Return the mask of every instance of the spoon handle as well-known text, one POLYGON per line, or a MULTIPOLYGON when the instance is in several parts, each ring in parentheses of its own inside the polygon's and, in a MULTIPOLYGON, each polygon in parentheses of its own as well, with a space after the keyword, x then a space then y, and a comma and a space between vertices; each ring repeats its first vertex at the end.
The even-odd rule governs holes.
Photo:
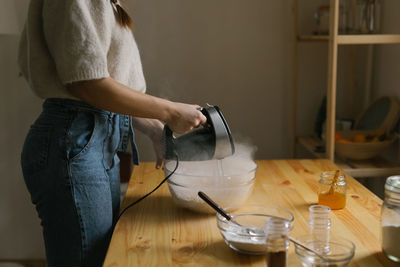
POLYGON ((221 208, 212 200, 203 192, 199 190, 198 195, 201 198, 214 209, 221 215, 227 219, 228 221, 232 220, 232 217, 228 214, 221 208))
POLYGON ((329 259, 318 251, 312 248, 296 239, 290 236, 288 236, 288 239, 292 242, 309 251, 310 251, 319 257, 324 260, 328 260, 329 259))

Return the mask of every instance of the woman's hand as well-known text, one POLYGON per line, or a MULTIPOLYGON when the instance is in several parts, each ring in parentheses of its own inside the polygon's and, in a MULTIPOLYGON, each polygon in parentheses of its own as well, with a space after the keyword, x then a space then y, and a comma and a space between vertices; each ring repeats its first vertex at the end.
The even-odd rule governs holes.
POLYGON ((140 118, 136 117, 132 117, 133 123, 134 128, 135 128, 142 132, 151 139, 155 153, 156 157, 156 166, 154 166, 158 169, 161 168, 162 164, 163 164, 162 145, 162 134, 164 125, 158 120, 154 119, 140 118))
POLYGON ((186 104, 182 103, 172 102, 170 106, 169 113, 170 114, 166 121, 167 124, 173 132, 181 134, 185 133, 189 131, 193 128, 206 123, 207 119, 200 110, 201 107, 197 105, 186 104))

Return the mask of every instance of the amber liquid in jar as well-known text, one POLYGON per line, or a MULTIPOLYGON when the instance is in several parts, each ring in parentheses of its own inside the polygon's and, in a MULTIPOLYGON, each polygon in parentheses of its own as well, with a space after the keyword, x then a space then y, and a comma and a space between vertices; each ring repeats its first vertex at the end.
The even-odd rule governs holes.
POLYGON ((343 194, 339 192, 333 192, 333 194, 327 193, 320 193, 318 196, 318 204, 321 205, 327 206, 334 210, 344 208, 346 203, 346 196, 343 194))
POLYGON ((328 206, 333 210, 342 209, 346 206, 346 185, 345 176, 337 172, 325 172, 321 174, 321 178, 319 182, 318 203, 320 205, 328 206))

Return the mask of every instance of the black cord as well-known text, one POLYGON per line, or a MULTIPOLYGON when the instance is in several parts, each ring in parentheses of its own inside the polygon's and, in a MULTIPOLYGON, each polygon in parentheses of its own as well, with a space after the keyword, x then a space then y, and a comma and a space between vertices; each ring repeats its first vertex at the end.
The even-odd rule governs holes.
POLYGON ((127 210, 147 197, 155 191, 162 185, 174 174, 177 169, 179 165, 179 159, 177 154, 175 152, 176 161, 176 165, 173 171, 162 180, 159 185, 155 187, 152 191, 143 196, 127 206, 127 207, 123 209, 123 210, 119 215, 116 220, 114 224, 114 228, 121 217, 125 212, 127 210))

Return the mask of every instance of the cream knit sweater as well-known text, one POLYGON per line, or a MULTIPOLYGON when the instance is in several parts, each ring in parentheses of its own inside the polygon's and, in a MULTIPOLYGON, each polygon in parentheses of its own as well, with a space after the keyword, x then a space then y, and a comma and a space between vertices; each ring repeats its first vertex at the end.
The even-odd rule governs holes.
POLYGON ((146 86, 138 49, 132 33, 129 29, 122 27, 117 23, 114 12, 114 7, 110 0, 31 0, 27 19, 20 43, 19 54, 19 63, 21 71, 29 83, 35 94, 42 98, 73 98, 66 89, 65 85, 72 82, 110 77, 142 93, 146 90, 146 86))

